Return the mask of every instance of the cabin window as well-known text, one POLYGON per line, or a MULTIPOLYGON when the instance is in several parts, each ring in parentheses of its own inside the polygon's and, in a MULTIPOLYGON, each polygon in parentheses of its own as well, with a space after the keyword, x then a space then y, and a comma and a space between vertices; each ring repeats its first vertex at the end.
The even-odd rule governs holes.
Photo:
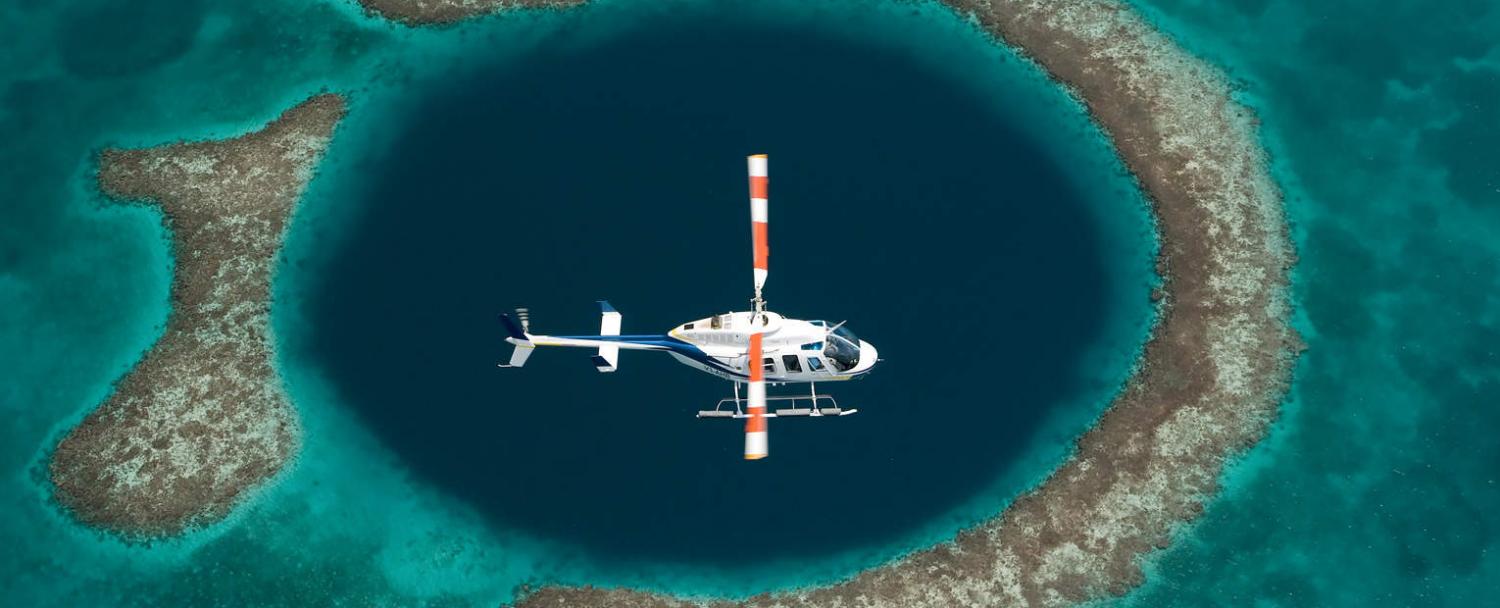
POLYGON ((823 348, 823 342, 814 342, 812 343, 807 343, 800 346, 800 350, 811 351, 821 351, 823 348))
POLYGON ((689 323, 684 325, 683 329, 686 330, 692 330, 694 327, 694 323, 689 323))
POLYGON ((763 359, 763 368, 765 372, 770 373, 775 373, 775 358, 768 357, 763 359))
POLYGON ((783 364, 788 373, 800 373, 802 370, 798 356, 793 354, 783 355, 783 364))
POLYGON ((809 371, 816 372, 824 370, 824 365, 820 358, 813 356, 807 358, 808 367, 809 371))

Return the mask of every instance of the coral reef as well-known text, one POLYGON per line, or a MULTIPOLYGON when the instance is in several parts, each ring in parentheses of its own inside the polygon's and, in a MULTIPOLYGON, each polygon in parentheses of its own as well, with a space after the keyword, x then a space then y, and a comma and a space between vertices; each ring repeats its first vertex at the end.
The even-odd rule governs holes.
POLYGON ((269 326, 270 275, 292 213, 346 108, 342 97, 325 93, 299 104, 259 131, 229 140, 175 144, 143 150, 107 150, 100 159, 99 183, 112 196, 158 203, 172 237, 175 265, 171 291, 172 308, 165 333, 136 366, 116 384, 104 403, 67 434, 53 452, 48 468, 58 501, 81 521, 133 537, 163 536, 222 518, 248 492, 275 474, 297 451, 300 439, 298 423, 273 363, 274 346, 269 326))

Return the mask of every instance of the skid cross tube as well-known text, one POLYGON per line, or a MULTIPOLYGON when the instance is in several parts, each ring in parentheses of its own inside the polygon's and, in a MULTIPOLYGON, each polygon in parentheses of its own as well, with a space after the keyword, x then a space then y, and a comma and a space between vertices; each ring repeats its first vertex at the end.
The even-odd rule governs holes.
MULTIPOLYGON (((842 416, 856 413, 858 409, 842 409, 832 395, 812 393, 805 395, 766 396, 766 401, 790 402, 793 407, 777 409, 765 414, 766 417, 783 417, 806 416, 816 417, 827 416, 842 416), (811 408, 796 408, 796 401, 810 401, 811 408), (830 405, 826 407, 818 407, 819 401, 827 401, 830 405)), ((697 412, 696 418, 722 418, 741 419, 749 417, 741 408, 742 401, 739 390, 739 383, 734 383, 734 396, 720 400, 712 410, 704 410, 697 412), (733 411, 726 410, 724 406, 730 403, 734 404, 733 411)))

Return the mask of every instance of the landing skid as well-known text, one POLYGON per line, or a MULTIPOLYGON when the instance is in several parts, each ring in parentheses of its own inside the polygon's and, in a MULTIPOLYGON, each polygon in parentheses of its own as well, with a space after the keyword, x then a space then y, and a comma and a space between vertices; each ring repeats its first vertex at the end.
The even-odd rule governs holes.
MULTIPOLYGON (((857 408, 842 409, 832 395, 816 394, 814 385, 808 395, 766 396, 767 401, 791 402, 792 407, 775 409, 765 414, 765 417, 791 417, 808 416, 812 417, 831 416, 844 416, 857 413, 857 408), (797 408, 798 401, 806 403, 809 407, 797 408), (820 402, 828 402, 827 406, 819 407, 820 402)), ((743 401, 739 393, 739 384, 735 383, 735 396, 729 398, 721 399, 713 410, 704 410, 697 412, 696 418, 727 418, 740 419, 750 417, 743 410, 743 401), (732 404, 732 410, 724 408, 728 404, 732 404)))

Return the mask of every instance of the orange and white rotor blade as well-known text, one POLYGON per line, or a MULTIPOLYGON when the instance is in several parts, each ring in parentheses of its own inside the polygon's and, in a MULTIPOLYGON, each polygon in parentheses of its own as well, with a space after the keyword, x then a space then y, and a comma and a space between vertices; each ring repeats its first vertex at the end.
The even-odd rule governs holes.
POLYGON ((749 461, 764 458, 768 455, 766 404, 762 340, 764 336, 760 333, 752 333, 750 337, 750 343, 747 363, 750 369, 750 377, 748 385, 748 416, 746 420, 745 445, 744 458, 749 461))
POLYGON ((748 167, 750 191, 753 250, 754 281, 755 295, 759 298, 768 274, 768 160, 765 154, 748 156, 748 167))

